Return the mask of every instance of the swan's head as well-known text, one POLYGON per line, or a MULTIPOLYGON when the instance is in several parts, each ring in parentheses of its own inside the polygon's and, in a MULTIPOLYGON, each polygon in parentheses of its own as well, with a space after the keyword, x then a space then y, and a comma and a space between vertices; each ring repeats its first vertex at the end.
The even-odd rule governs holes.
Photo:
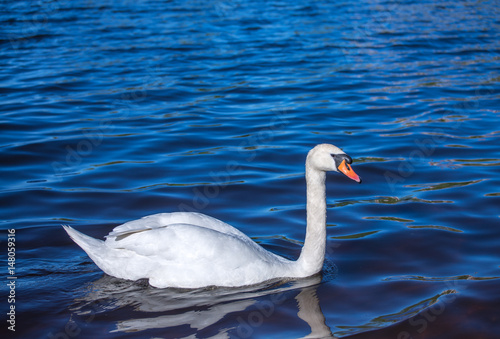
POLYGON ((351 179, 361 184, 361 179, 354 171, 351 166, 352 158, 336 146, 329 144, 321 144, 316 146, 311 150, 309 152, 307 158, 307 164, 316 170, 327 171, 334 171, 342 173, 351 179))

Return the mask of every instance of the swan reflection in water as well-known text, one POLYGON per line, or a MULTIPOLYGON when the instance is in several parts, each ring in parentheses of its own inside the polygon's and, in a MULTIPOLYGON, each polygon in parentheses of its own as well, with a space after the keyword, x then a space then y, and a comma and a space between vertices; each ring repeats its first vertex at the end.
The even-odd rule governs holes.
POLYGON ((191 290, 173 289, 175 288, 160 289, 149 286, 147 281, 131 282, 106 275, 89 286, 84 296, 76 299, 71 311, 85 322, 90 323, 100 316, 115 312, 120 315, 113 315, 114 319, 127 318, 116 321, 116 328, 110 332, 135 332, 155 329, 155 334, 171 335, 174 329, 177 338, 185 335, 192 338, 194 333, 214 326, 218 332, 216 338, 242 337, 250 337, 258 333, 258 327, 265 323, 265 319, 270 319, 275 311, 285 302, 295 299, 298 309, 297 315, 311 327, 311 333, 304 338, 335 338, 326 323, 315 291, 321 281, 321 274, 307 278, 289 281, 278 280, 256 285, 237 288, 210 288, 191 290), (194 331, 186 331, 186 324, 194 331), (216 325, 224 318, 223 324, 216 325))

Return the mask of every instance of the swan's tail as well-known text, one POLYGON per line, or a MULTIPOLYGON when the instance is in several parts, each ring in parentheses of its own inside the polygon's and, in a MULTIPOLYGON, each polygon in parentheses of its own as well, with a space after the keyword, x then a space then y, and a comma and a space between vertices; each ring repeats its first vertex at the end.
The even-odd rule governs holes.
POLYGON ((100 267, 100 254, 105 251, 104 247, 105 247, 104 241, 93 238, 82 233, 76 230, 71 227, 66 225, 61 225, 68 234, 72 240, 82 248, 96 264, 100 267))
POLYGON ((98 248, 104 245, 104 241, 96 239, 86 235, 76 230, 71 227, 66 225, 62 225, 62 226, 68 234, 72 240, 76 242, 84 251, 88 253, 89 251, 92 252, 97 248, 98 248))

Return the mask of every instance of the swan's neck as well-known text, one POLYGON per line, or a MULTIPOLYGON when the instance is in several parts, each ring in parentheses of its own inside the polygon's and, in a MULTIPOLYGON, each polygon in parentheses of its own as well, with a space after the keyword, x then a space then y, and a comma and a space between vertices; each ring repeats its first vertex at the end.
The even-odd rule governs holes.
POLYGON ((325 182, 325 172, 311 168, 306 162, 307 207, 307 224, 305 241, 299 258, 296 262, 301 275, 306 276, 312 275, 319 272, 322 268, 325 254, 326 236, 326 205, 325 182))

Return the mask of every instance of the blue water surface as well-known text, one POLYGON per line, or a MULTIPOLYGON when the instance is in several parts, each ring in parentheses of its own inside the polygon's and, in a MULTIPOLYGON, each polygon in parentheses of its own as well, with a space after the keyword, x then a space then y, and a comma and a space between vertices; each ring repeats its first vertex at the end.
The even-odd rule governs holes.
POLYGON ((496 338, 500 332, 500 150, 500 5, 498 1, 250 1, 246 0, 172 1, 1 1, 0 6, 0 112, 1 288, 2 338, 296 338, 310 336, 318 338, 496 338), (159 212, 200 211, 234 225, 269 250, 292 259, 299 255, 305 233, 305 191, 304 164, 307 151, 318 143, 334 143, 354 158, 353 168, 363 179, 361 186, 335 173, 327 175, 328 232, 326 260, 322 275, 306 279, 233 289, 214 288, 197 290, 155 289, 145 281, 132 282, 105 276, 59 226, 64 223, 100 239, 121 223, 159 212))

